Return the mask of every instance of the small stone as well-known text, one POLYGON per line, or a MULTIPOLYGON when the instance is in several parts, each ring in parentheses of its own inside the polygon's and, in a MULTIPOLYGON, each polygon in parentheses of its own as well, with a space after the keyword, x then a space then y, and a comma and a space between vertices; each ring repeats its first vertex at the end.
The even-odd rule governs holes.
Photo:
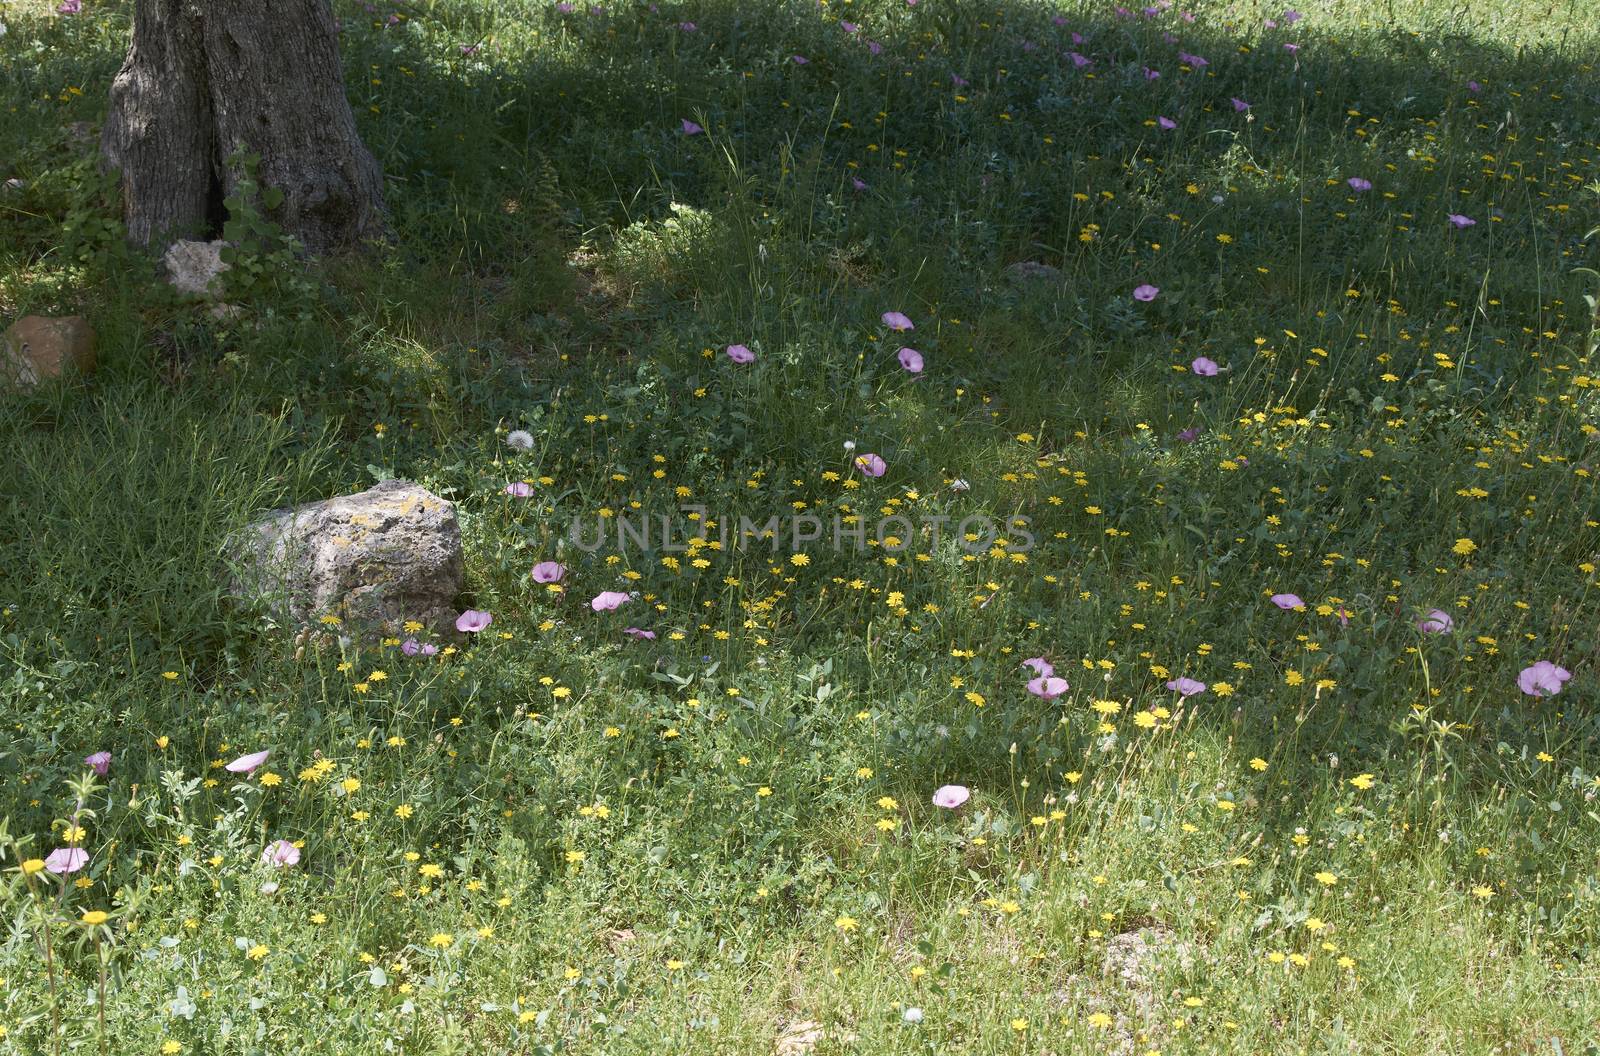
POLYGON ((827 1036, 821 1025, 815 1021, 804 1020, 791 1023, 777 1039, 775 1045, 776 1056, 804 1056, 812 1051, 827 1036))
POLYGON ((258 520, 226 547, 235 571, 229 588, 233 596, 264 601, 281 617, 300 628, 320 626, 326 617, 337 618, 338 626, 398 635, 406 621, 414 620, 439 633, 450 633, 456 614, 455 599, 463 587, 463 553, 455 505, 406 480, 387 480, 366 491, 269 513, 258 520))
POLYGON ((162 261, 169 282, 181 295, 206 299, 214 299, 222 295, 222 276, 230 267, 221 258, 221 251, 228 244, 221 240, 208 241, 178 240, 168 247, 162 261))
POLYGON ((25 190, 27 186, 26 182, 19 178, 9 178, 1 185, 6 192, 19 192, 25 190))
POLYGON ((92 373, 97 364, 95 331, 82 316, 54 317, 30 315, 19 320, 0 336, 0 379, 25 387, 32 387, 45 380, 61 377, 69 372, 92 373))
POLYGON ((1058 268, 1040 262, 1028 261, 1013 263, 1006 269, 1008 278, 1015 282, 1041 281, 1052 282, 1061 282, 1062 274, 1058 268))
POLYGON ((1186 968, 1190 964, 1191 955, 1189 945, 1180 941, 1170 929, 1156 925, 1115 935, 1107 940, 1101 974, 1132 988, 1145 988, 1155 979, 1164 958, 1186 968))

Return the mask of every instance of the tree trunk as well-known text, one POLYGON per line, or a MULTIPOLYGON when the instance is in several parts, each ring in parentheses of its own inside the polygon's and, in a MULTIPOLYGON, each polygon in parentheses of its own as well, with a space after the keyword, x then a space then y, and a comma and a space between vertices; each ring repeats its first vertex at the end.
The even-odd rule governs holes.
POLYGON ((100 142, 105 166, 120 171, 124 211, 130 241, 161 246, 176 237, 215 237, 224 218, 222 204, 238 177, 227 161, 237 149, 260 156, 257 183, 283 192, 282 204, 264 213, 316 254, 351 246, 387 234, 381 170, 360 139, 344 89, 337 45, 337 26, 328 0, 138 0, 131 47, 110 91, 110 110, 100 142))

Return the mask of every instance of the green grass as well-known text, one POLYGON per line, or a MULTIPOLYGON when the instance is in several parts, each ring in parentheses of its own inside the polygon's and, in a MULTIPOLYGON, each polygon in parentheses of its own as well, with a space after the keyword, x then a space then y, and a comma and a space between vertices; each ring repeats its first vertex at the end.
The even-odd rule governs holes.
POLYGON ((82 311, 102 338, 97 377, 0 398, 0 755, 7 930, 0 940, 0 1051, 435 1053, 1600 1053, 1600 575, 1600 385, 1589 282, 1600 188, 1600 33, 1580 4, 1336 4, 1283 24, 1281 8, 1207 3, 1124 19, 1112 7, 956 0, 555 6, 522 2, 341 6, 349 95, 386 175, 398 240, 365 258, 264 270, 227 323, 166 293, 148 259, 123 248, 110 191, 70 126, 100 120, 132 6, 88 0, 81 16, 0 4, 0 176, 26 185, 0 194, 0 314, 82 311), (262 509, 358 490, 392 473, 456 502, 467 552, 467 606, 493 612, 490 629, 429 659, 327 633, 309 639, 223 594, 222 541, 262 509), (777 515, 1028 518, 987 550, 911 532, 904 552, 748 541, 681 552, 573 545, 573 520, 677 510, 702 505, 725 531, 777 515), (20 866, 68 842, 75 802, 89 866, 66 881, 20 866), (1023 659, 1044 655, 1072 687, 1054 702, 1028 694, 1023 659), (1543 659, 1573 673, 1557 697, 1524 696, 1517 673, 1543 659), (539 560, 568 566, 565 595, 530 583, 539 560), (855 472, 846 440, 887 460, 882 478, 855 472), (1013 281, 1019 260, 1059 268, 1060 283, 1013 281), (272 756, 248 781, 221 765, 260 748, 272 756), (960 812, 931 805, 946 782, 974 790, 960 812), (602 589, 638 594, 613 615, 585 604, 602 589), (282 838, 303 856, 281 871, 258 862, 282 838), (113 752, 107 777, 84 783, 86 754, 113 752), (1210 686, 1184 703, 1164 684, 1182 675, 1210 686), (1432 608, 1451 612, 1452 634, 1417 630, 1432 608), (894 361, 903 343, 927 359, 916 379, 894 361), (917 324, 900 338, 879 321, 889 310, 917 324))

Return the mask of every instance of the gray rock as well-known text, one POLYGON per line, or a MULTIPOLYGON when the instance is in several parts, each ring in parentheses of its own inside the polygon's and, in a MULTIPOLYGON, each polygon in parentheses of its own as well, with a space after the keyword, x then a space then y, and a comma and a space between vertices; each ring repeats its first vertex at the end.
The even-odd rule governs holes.
POLYGON ((230 267, 219 255, 227 243, 220 240, 206 242, 180 239, 169 246, 162 258, 168 282, 182 295, 208 299, 220 297, 223 291, 221 277, 230 267))
POLYGON ((789 1024, 776 1040, 775 1047, 776 1056, 807 1056, 826 1036, 826 1032, 819 1023, 809 1020, 800 1020, 789 1024))
POLYGON ((0 381, 23 387, 33 387, 46 380, 60 377, 72 372, 92 373, 97 363, 95 330, 82 316, 54 317, 31 315, 20 319, 0 336, 0 381))
POLYGON ((5 191, 12 192, 19 192, 27 189, 27 183, 23 180, 19 178, 8 178, 2 186, 5 191))
POLYGON ((1024 261, 1012 264, 1006 269, 1007 277, 1014 282, 1022 283, 1031 281, 1060 282, 1062 278, 1061 270, 1049 265, 1032 261, 1024 261))
POLYGON ((394 635, 407 620, 415 620, 442 634, 454 626, 456 598, 463 588, 463 560, 460 533, 454 505, 411 482, 389 479, 364 492, 272 512, 259 519, 227 547, 234 572, 231 589, 236 596, 266 600, 280 616, 301 627, 316 625, 324 616, 336 616, 346 625, 394 635))
POLYGON ((1131 988, 1146 989, 1155 981, 1164 960, 1185 968, 1192 962, 1189 944, 1178 941, 1172 930, 1156 925, 1142 929, 1118 934, 1108 938, 1101 974, 1131 988))

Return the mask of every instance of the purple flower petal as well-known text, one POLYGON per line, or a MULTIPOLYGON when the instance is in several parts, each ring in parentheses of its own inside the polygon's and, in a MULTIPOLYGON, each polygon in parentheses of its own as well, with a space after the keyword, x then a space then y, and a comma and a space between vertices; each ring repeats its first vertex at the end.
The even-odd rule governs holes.
POLYGON ((1563 686, 1571 677, 1571 672, 1547 660, 1541 660, 1520 672, 1518 680, 1518 686, 1524 694, 1536 697, 1554 696, 1560 692, 1563 686))
POLYGON ((593 598, 590 603, 591 609, 596 612, 613 611, 632 600, 630 595, 624 592, 604 591, 593 598))
POLYGON ((457 618, 455 622, 456 629, 464 633, 477 633, 489 626, 492 621, 492 615, 486 611, 469 609, 462 612, 457 618))
POLYGON ((883 476, 887 467, 885 460, 875 453, 866 453, 858 456, 854 459, 854 466, 868 477, 877 478, 883 476))
POLYGON ((1066 680, 1054 675, 1039 677, 1029 681, 1026 687, 1028 692, 1045 700, 1053 700, 1067 691, 1070 687, 1066 680))
POLYGON ((301 860, 301 852, 292 842, 280 839, 268 845, 264 850, 261 857, 261 863, 281 869, 295 865, 301 860))
POLYGON ((243 773, 248 775, 263 764, 270 754, 270 749, 238 757, 225 766, 226 770, 233 773, 243 773))
POLYGON ((1451 616, 1446 611, 1439 609, 1434 609, 1423 619, 1418 622, 1417 626, 1420 631, 1427 634, 1445 634, 1454 629, 1454 622, 1451 616))
POLYGON ((45 859, 45 868, 54 875, 67 875, 78 871, 88 864, 89 857, 86 851, 78 847, 64 847, 53 850, 45 859))

